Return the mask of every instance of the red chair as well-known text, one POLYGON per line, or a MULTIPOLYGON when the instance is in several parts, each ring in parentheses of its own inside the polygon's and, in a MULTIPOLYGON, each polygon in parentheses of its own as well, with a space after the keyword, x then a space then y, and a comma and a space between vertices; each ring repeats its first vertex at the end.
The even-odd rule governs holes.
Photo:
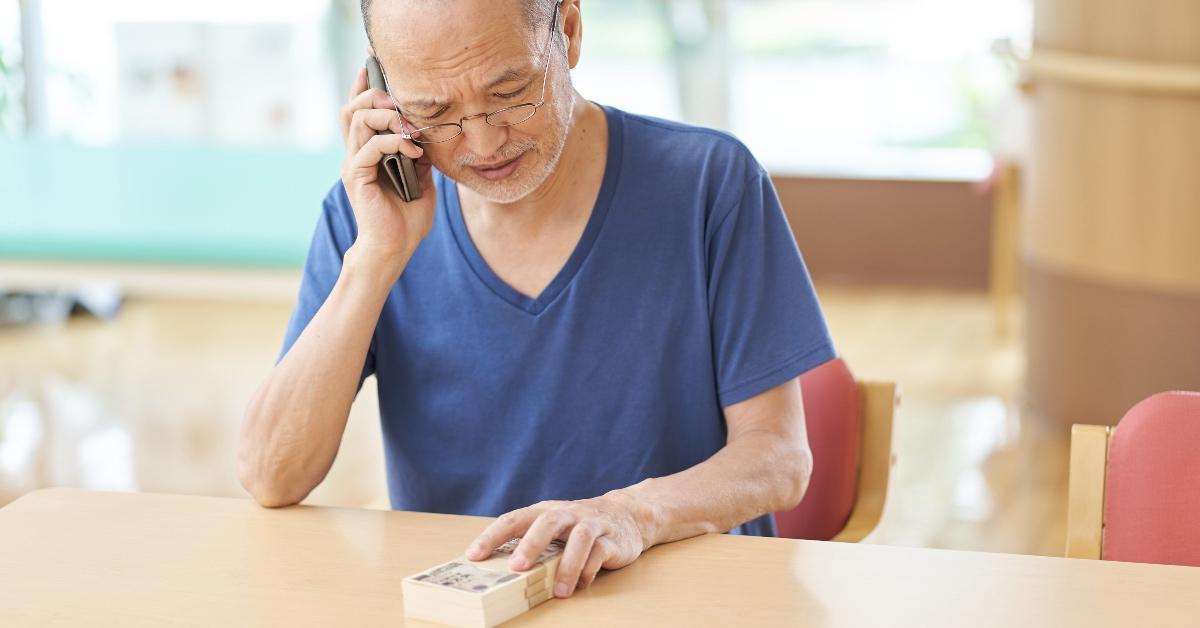
POLYGON ((800 505, 789 511, 775 513, 779 537, 857 542, 873 530, 880 518, 886 498, 890 469, 895 460, 892 450, 892 422, 898 401, 895 384, 890 382, 857 382, 843 360, 839 358, 811 370, 800 378, 810 447, 813 453, 814 469, 806 495, 800 505))
POLYGON ((1068 509, 1067 556, 1120 561, 1200 566, 1200 392, 1167 392, 1151 396, 1131 408, 1116 427, 1074 424, 1072 431, 1068 509))

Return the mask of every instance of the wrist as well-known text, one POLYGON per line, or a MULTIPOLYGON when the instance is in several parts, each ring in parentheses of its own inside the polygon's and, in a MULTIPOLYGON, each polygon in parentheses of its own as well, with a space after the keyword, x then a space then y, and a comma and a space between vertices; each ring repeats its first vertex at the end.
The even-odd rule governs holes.
POLYGON ((665 518, 665 512, 654 502, 648 499, 643 494, 645 485, 654 479, 648 479, 629 487, 611 491, 604 496, 619 505, 630 515, 642 539, 642 552, 662 542, 662 532, 666 525, 665 518))
POLYGON ((387 251, 356 243, 346 251, 343 260, 342 274, 357 280, 363 280, 368 286, 387 292, 400 277, 410 256, 401 252, 387 251))

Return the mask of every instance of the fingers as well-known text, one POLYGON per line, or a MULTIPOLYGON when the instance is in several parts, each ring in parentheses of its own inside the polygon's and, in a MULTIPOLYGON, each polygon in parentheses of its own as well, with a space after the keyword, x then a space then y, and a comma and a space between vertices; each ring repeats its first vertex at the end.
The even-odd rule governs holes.
MULTIPOLYGON (((403 139, 400 135, 390 134, 388 135, 376 135, 372 137, 352 156, 347 159, 343 171, 343 181, 355 180, 367 182, 377 179, 377 168, 384 156, 402 152, 411 153, 412 145, 410 141, 403 139)), ((418 147, 416 155, 422 154, 418 147)))
POLYGON ((542 512, 528 528, 509 561, 509 567, 517 571, 523 571, 533 566, 534 562, 553 540, 557 538, 577 523, 576 515, 566 508, 552 508, 542 512))
MULTIPOLYGON (((360 68, 357 73, 346 99, 346 103, 341 110, 340 115, 343 137, 345 138, 348 132, 350 119, 354 109, 353 106, 357 98, 368 89, 367 74, 365 68, 360 68)), ((377 97, 372 94, 371 98, 377 97)))
POLYGON ((581 572, 578 585, 578 589, 585 589, 590 586, 595 579, 603 565, 609 558, 611 554, 610 546, 606 538, 600 537, 594 545, 591 553, 581 572))
POLYGON ((416 160, 423 156, 424 150, 414 142, 400 138, 405 126, 394 108, 394 102, 382 89, 369 89, 366 68, 360 68, 347 96, 347 104, 342 108, 340 117, 347 157, 343 173, 344 179, 357 179, 369 183, 377 178, 376 167, 385 155, 400 153, 416 160), (380 131, 390 131, 394 135, 382 136, 390 139, 378 139, 380 131))
POLYGON ((346 98, 347 102, 354 100, 354 98, 367 89, 368 85, 368 79, 366 69, 365 67, 359 67, 349 93, 346 98))
POLYGON ((604 532, 599 524, 593 520, 585 520, 574 526, 569 535, 565 549, 557 570, 557 582, 554 593, 558 597, 565 597, 575 590, 582 574, 586 572, 587 563, 591 560, 591 556, 596 553, 596 542, 604 532))
POLYGON ((567 539, 557 570, 553 592, 556 597, 569 597, 574 591, 589 587, 606 564, 610 569, 620 568, 636 558, 641 550, 628 544, 629 531, 624 529, 620 521, 602 510, 575 502, 544 502, 506 514, 494 521, 468 548, 467 557, 472 560, 487 559, 496 547, 515 537, 522 538, 509 560, 509 567, 516 571, 524 571, 534 566, 536 560, 554 539, 567 539))
MULTIPOLYGON (((400 133, 403 129, 403 124, 394 111, 381 109, 361 109, 354 112, 350 126, 349 134, 346 138, 347 154, 352 154, 356 152, 372 137, 383 131, 389 131, 393 133, 400 133)), ((417 158, 422 154, 422 150, 410 141, 406 141, 402 152, 410 157, 417 158)))
POLYGON ((469 546, 466 555, 469 560, 483 560, 489 557, 495 549, 512 538, 522 536, 541 511, 536 505, 504 514, 491 523, 469 546))
POLYGON ((390 97, 382 89, 368 89, 365 82, 365 70, 361 70, 352 89, 359 92, 348 98, 346 103, 340 111, 340 119, 344 139, 348 138, 355 112, 366 109, 385 109, 392 112, 393 117, 396 117, 394 105, 390 97))

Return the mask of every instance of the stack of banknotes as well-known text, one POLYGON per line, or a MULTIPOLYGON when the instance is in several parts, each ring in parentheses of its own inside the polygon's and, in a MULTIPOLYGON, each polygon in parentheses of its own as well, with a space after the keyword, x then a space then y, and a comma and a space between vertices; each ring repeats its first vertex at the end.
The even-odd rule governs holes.
POLYGON ((505 543, 486 560, 474 561, 462 558, 440 565, 404 579, 402 586, 406 616, 452 626, 477 627, 492 627, 519 615, 552 597, 553 586, 564 543, 556 540, 541 554, 530 569, 520 572, 508 568, 508 561, 520 540, 515 538, 505 543))

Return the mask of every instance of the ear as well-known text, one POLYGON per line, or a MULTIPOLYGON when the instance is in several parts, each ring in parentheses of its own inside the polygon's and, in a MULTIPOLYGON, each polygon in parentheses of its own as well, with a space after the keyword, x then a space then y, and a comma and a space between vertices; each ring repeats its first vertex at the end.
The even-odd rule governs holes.
POLYGON ((580 58, 583 33, 582 18, 580 8, 581 0, 564 0, 559 10, 561 14, 560 21, 562 25, 562 34, 568 55, 569 68, 575 68, 580 58))

